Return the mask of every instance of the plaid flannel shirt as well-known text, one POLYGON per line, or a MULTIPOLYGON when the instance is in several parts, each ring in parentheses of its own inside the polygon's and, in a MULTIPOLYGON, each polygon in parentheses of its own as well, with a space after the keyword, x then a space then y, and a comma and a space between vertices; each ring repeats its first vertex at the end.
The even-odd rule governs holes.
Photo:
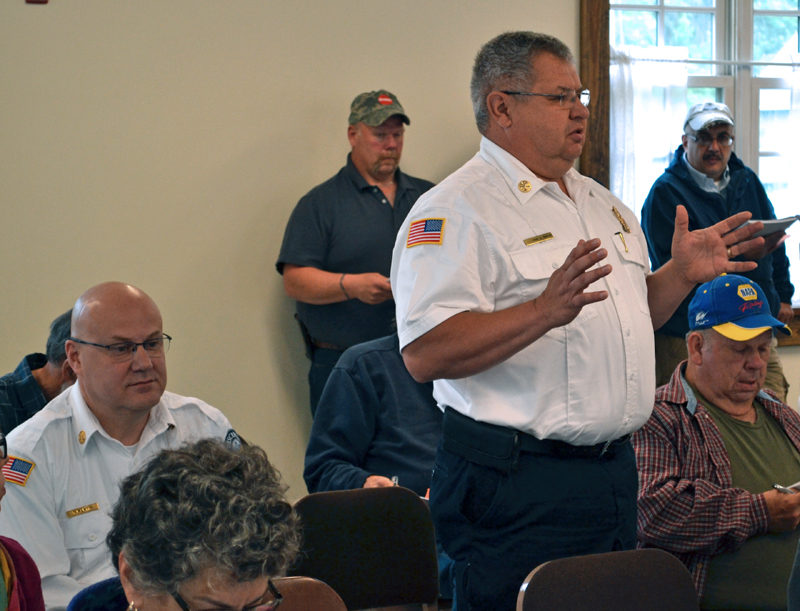
MULTIPOLYGON (((682 561, 692 573, 699 596, 703 595, 708 569, 708 561, 714 555, 736 550, 750 537, 768 531, 769 519, 764 494, 752 494, 740 488, 733 488, 730 462, 718 428, 704 407, 698 402, 683 375, 685 360, 673 373, 670 383, 657 389, 654 411, 647 423, 632 436, 639 474, 637 533, 639 547, 657 547, 672 553, 682 561)), ((800 416, 768 391, 762 390, 757 397, 765 410, 774 418, 796 448, 800 449, 800 416)))
POLYGON ((46 405, 47 401, 38 383, 34 377, 32 371, 42 367, 48 362, 45 354, 35 353, 26 356, 13 372, 0 377, 0 431, 7 435, 16 427, 31 417, 46 405))

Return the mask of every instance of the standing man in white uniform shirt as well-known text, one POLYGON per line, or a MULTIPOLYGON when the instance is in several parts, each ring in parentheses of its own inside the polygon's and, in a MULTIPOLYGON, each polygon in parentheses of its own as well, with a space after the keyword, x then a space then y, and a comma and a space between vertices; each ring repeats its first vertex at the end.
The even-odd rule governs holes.
POLYGON ((400 345, 406 365, 417 381, 434 380, 434 397, 446 413, 431 486, 431 508, 438 536, 456 565, 456 601, 459 611, 513 610, 520 584, 538 564, 558 557, 633 548, 636 542, 637 465, 628 438, 651 414, 655 389, 653 333, 697 283, 727 272, 751 269, 754 263, 728 260, 764 242, 761 238, 743 243, 759 224, 731 232, 751 215, 742 213, 708 229, 689 233, 685 209, 678 208, 672 261, 650 275, 645 239, 633 213, 608 191, 571 168, 584 146, 589 94, 581 86, 570 50, 554 37, 530 32, 509 32, 483 46, 475 61, 471 87, 477 125, 483 137, 478 155, 419 199, 399 233, 393 256, 391 280, 396 300, 400 345))
POLYGON ((7 438, 10 460, 3 470, 8 484, 0 518, 0 533, 16 538, 35 560, 41 575, 46 608, 50 611, 65 609, 72 597, 84 587, 115 575, 105 540, 111 524, 109 512, 119 496, 119 483, 162 449, 177 447, 188 441, 212 436, 238 446, 240 440, 222 412, 200 400, 165 392, 167 377, 165 355, 171 338, 162 331, 162 319, 158 307, 143 291, 126 284, 111 281, 89 289, 78 299, 73 310, 70 339, 66 343, 67 358, 79 382, 59 395, 41 411, 13 431, 7 438))

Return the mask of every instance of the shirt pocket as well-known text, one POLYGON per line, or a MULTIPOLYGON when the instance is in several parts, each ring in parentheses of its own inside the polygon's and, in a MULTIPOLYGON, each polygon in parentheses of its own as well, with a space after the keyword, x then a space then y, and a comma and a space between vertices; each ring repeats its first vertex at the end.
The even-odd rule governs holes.
MULTIPOLYGON (((528 247, 524 250, 518 250, 509 253, 514 266, 521 278, 521 290, 523 301, 528 301, 542 294, 554 272, 561 267, 572 250, 573 246, 556 243, 546 244, 528 247)), ((569 328, 577 326, 597 316, 595 308, 584 307, 573 321, 563 327, 569 328)))
POLYGON ((105 547, 105 539, 111 525, 110 517, 101 509, 69 518, 60 518, 60 524, 64 537, 64 543, 70 562, 70 576, 80 581, 82 575, 93 570, 99 559, 105 561, 108 553, 105 547))
POLYGON ((611 240, 626 272, 627 276, 635 294, 640 311, 648 315, 650 314, 647 298, 647 287, 646 280, 648 269, 646 254, 642 252, 638 238, 631 234, 614 234, 611 240))

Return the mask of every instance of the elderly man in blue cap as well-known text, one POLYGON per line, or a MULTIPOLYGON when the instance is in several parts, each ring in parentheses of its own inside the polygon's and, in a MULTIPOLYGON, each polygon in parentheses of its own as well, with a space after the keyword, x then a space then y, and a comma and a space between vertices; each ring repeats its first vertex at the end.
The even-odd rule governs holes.
POLYGON ((800 536, 800 416, 763 387, 774 331, 790 334, 788 327, 772 315, 762 288, 753 281, 738 275, 723 275, 699 287, 689 306, 688 360, 676 367, 669 384, 658 389, 652 418, 633 437, 640 482, 638 501, 638 538, 640 547, 659 547, 676 555, 692 572, 703 609, 785 609, 787 583, 800 536))

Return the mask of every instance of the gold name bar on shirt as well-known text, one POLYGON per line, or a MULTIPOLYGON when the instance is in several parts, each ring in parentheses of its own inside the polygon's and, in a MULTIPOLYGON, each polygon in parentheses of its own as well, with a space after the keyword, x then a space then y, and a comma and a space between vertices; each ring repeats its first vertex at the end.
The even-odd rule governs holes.
POLYGON ((548 233, 541 234, 524 240, 524 245, 529 246, 543 242, 554 238, 551 232, 546 232, 548 233))
POLYGON ((93 504, 67 511, 66 514, 67 518, 71 518, 87 513, 94 511, 99 510, 99 506, 98 503, 93 503, 93 504))

